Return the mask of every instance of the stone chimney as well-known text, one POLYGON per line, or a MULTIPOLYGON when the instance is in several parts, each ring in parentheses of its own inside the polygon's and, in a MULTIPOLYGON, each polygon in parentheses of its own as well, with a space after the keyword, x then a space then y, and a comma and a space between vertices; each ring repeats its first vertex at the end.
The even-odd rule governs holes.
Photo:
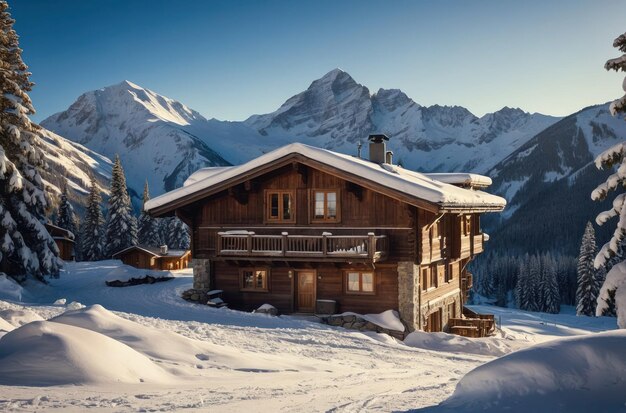
POLYGON ((160 246, 160 253, 163 255, 167 255, 168 253, 168 247, 167 245, 164 245, 160 246))
POLYGON ((386 135, 382 134, 371 134, 368 139, 370 141, 369 148, 369 160, 374 163, 381 164, 386 163, 387 157, 386 145, 385 141, 388 141, 389 139, 386 135))

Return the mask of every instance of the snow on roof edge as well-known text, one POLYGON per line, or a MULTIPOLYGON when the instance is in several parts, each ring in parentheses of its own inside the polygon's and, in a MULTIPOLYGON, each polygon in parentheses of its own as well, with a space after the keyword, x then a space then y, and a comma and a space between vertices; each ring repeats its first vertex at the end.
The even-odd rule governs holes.
POLYGON ((461 188, 432 178, 422 173, 407 170, 397 166, 385 164, 381 165, 359 158, 299 143, 291 143, 267 153, 240 165, 226 168, 205 178, 146 201, 145 210, 148 212, 232 178, 242 175, 260 166, 265 165, 292 154, 298 154, 313 160, 364 178, 381 185, 413 197, 442 206, 470 206, 494 209, 502 209, 506 204, 506 200, 498 196, 479 191, 461 188))

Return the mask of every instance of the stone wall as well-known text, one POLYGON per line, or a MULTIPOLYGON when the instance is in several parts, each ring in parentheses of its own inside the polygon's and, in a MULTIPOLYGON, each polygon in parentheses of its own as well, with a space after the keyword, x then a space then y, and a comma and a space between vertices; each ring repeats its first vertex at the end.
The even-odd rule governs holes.
POLYGON ((207 292, 207 291, 211 290, 211 264, 210 260, 206 259, 197 259, 193 258, 191 262, 193 270, 193 289, 207 292))
POLYGON ((404 340, 404 339, 408 333, 406 329, 406 322, 405 325, 405 331, 389 330, 355 315, 332 315, 322 320, 332 326, 337 326, 349 329, 364 331, 372 331, 389 335, 400 340, 404 340))
POLYGON ((420 328, 419 319, 419 267, 412 262, 398 262, 398 308, 400 316, 403 321, 407 326, 410 332, 420 328))

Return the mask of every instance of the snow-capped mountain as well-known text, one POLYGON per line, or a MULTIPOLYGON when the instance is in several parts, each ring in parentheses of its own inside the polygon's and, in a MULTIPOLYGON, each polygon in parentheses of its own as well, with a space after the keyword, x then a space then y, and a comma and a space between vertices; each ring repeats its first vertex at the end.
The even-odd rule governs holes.
MULTIPOLYGON (((198 113, 178 102, 142 88, 128 81, 119 84, 83 94, 66 111, 53 115, 42 122, 43 126, 110 158, 119 154, 125 169, 131 193, 136 201, 146 180, 155 195, 182 185, 183 181, 193 172, 205 166, 224 165, 229 163, 206 144, 196 133, 205 131, 210 123, 198 113)), ((208 140, 210 136, 203 136, 208 140)))
POLYGON ((68 187, 68 195, 75 207, 79 210, 86 206, 91 174, 95 177, 101 191, 104 196, 108 195, 111 175, 112 163, 109 159, 79 144, 64 138, 42 127, 39 132, 42 139, 42 149, 48 166, 47 170, 41 172, 46 185, 54 195, 59 195, 64 184, 68 187))
MULTIPOLYGON (((592 161, 599 153, 626 138, 626 123, 619 117, 612 117, 609 112, 609 103, 586 108, 561 120, 538 134, 504 159, 486 173, 494 179, 490 190, 504 196, 510 203, 500 218, 506 219, 506 225, 487 224, 489 230, 493 229, 494 247, 531 251, 526 247, 531 247, 539 251, 563 251, 570 255, 576 255, 586 221, 593 221, 598 213, 609 208, 612 198, 602 203, 591 201, 590 192, 604 180, 611 171, 598 171, 592 161)), ((598 242, 605 242, 614 228, 613 222, 597 229, 598 242)))
POLYGON ((185 178, 201 167, 241 163, 282 145, 296 141, 356 155, 356 144, 374 132, 385 132, 391 137, 390 149, 394 151, 395 160, 406 167, 426 171, 460 171, 485 172, 541 130, 559 119, 508 108, 478 118, 462 107, 433 106, 429 107, 420 106, 401 91, 381 89, 374 94, 343 71, 335 69, 312 83, 308 89, 287 100, 277 111, 263 115, 254 115, 243 122, 229 122, 206 118, 183 104, 127 81, 95 91, 85 93, 67 110, 52 116, 42 122, 43 126, 110 158, 119 153, 125 166, 129 186, 138 195, 147 180, 154 196, 181 185, 185 178))
POLYGON ((487 172, 493 178, 495 191, 506 195, 510 202, 510 207, 520 203, 515 199, 518 193, 522 194, 540 187, 542 182, 549 183, 568 177, 572 183, 583 169, 587 168, 596 156, 609 147, 623 140, 626 135, 626 124, 621 118, 611 116, 607 103, 586 108, 561 120, 542 131, 513 152, 487 172))
POLYGON ((506 108, 479 118, 464 108, 456 106, 421 106, 397 89, 380 89, 372 95, 367 87, 357 83, 349 74, 339 69, 335 69, 312 83, 307 90, 290 98, 275 112, 263 115, 254 115, 244 122, 264 136, 278 138, 281 142, 289 138, 314 145, 347 153, 356 153, 356 143, 365 140, 370 133, 382 132, 391 137, 389 145, 395 156, 404 166, 425 171, 460 171, 485 172, 536 134, 560 119, 539 114, 530 114, 518 109, 506 108))

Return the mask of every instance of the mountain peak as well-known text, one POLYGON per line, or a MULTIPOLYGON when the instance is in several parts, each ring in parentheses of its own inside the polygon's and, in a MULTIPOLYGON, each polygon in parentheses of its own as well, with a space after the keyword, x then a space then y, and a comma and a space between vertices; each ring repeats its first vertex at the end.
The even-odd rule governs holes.
POLYGON ((327 79, 331 79, 333 80, 339 76, 345 74, 349 76, 346 72, 339 68, 335 68, 330 71, 323 76, 318 80, 327 79))

